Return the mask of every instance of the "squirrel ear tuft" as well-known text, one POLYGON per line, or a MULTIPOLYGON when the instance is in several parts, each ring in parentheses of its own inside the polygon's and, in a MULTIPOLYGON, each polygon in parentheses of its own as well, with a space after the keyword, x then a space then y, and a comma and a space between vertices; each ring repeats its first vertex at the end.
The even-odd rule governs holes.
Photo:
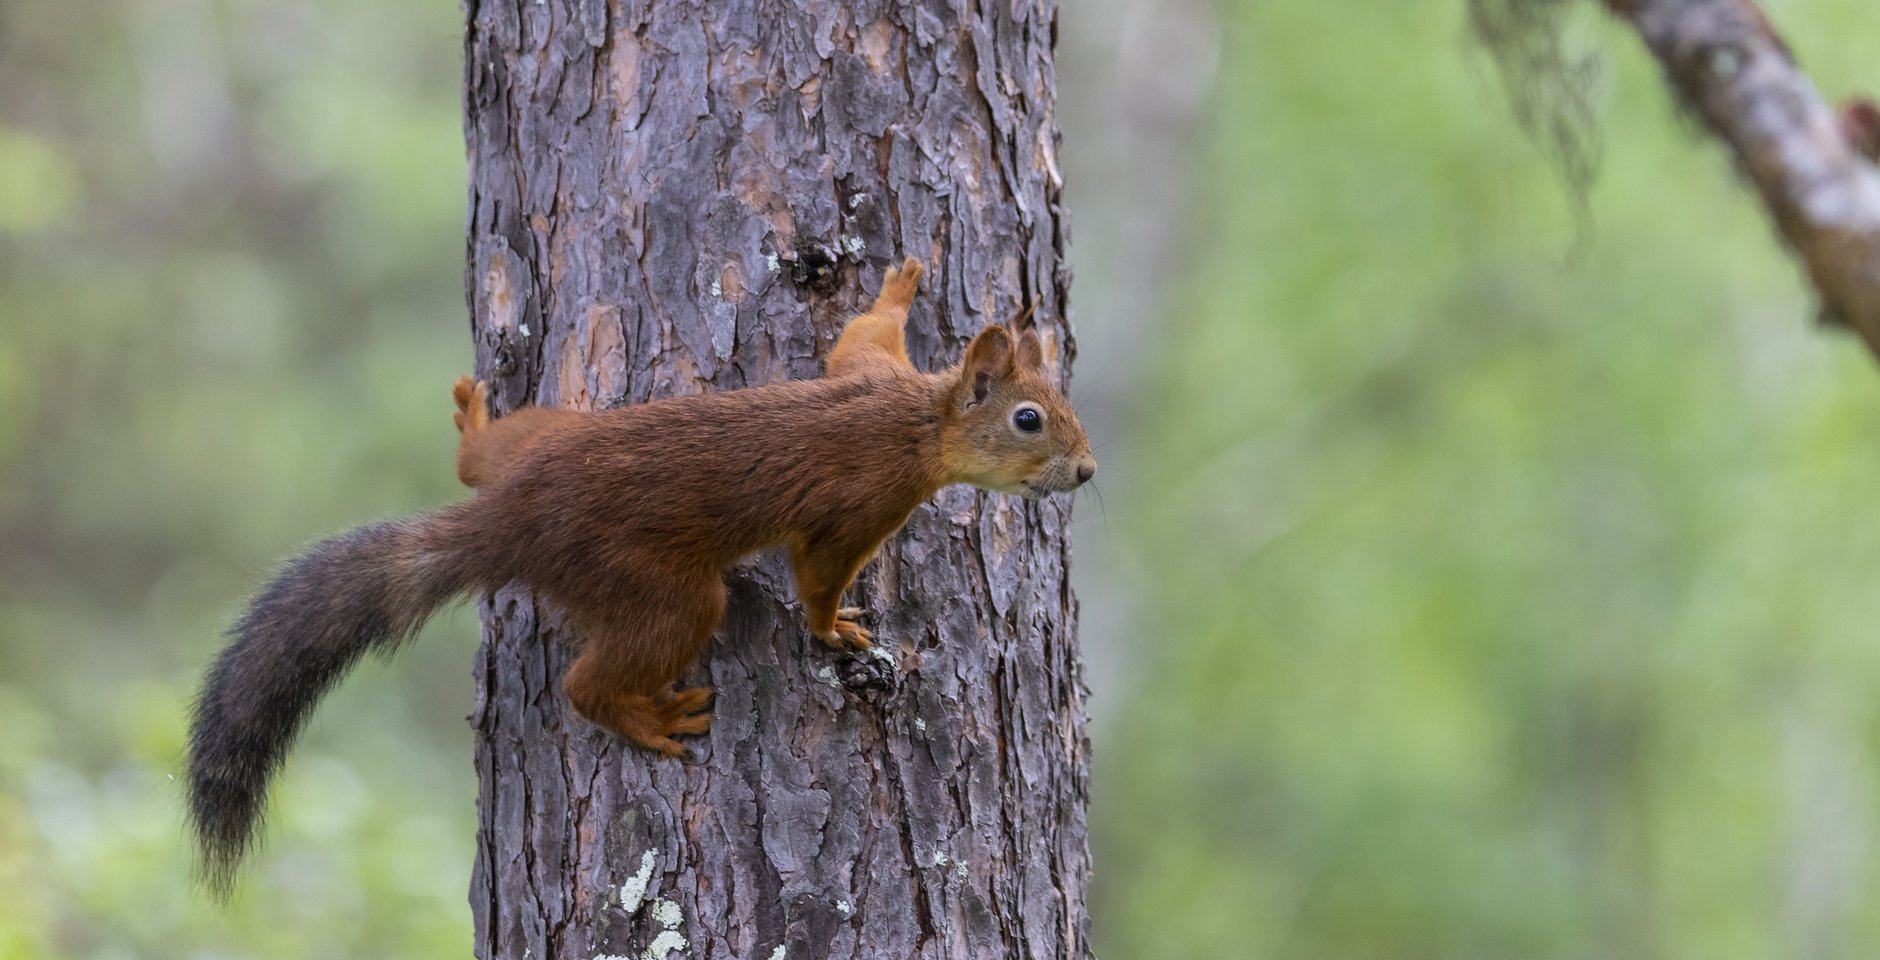
POLYGON ((1014 345, 1011 335, 1003 326, 988 327, 975 337, 968 348, 962 366, 962 380, 971 387, 974 403, 985 401, 992 382, 1009 376, 1014 370, 1014 345))
POLYGON ((1032 371, 1042 370, 1044 356, 1041 341, 1035 330, 1028 330, 1019 336, 1016 347, 1017 360, 1019 364, 1032 371))

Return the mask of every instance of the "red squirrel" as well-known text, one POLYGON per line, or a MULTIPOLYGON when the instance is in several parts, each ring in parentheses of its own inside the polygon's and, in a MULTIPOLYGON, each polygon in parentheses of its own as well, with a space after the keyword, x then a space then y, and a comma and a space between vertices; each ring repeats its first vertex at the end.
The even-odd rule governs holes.
POLYGON ((472 499, 415 517, 367 525, 319 543, 291 562, 253 598, 208 672, 193 707, 187 773, 190 815, 210 890, 226 895, 263 810, 267 785, 318 700, 368 651, 394 651, 441 605, 460 595, 518 583, 559 606, 585 643, 562 680, 569 702, 583 717, 644 748, 676 758, 686 751, 673 737, 708 730, 710 690, 674 686, 699 656, 726 609, 725 570, 741 556, 786 546, 810 632, 832 648, 867 648, 871 637, 839 603, 845 589, 916 508, 946 485, 962 483, 1033 498, 1075 490, 1097 469, 1078 418, 1043 370, 1044 352, 1037 333, 990 325, 973 339, 959 366, 921 374, 906 354, 904 324, 923 269, 912 259, 887 274, 871 310, 847 323, 819 379, 669 398, 594 413, 531 407, 491 420, 485 384, 464 378, 455 383, 459 478, 477 491, 472 499))

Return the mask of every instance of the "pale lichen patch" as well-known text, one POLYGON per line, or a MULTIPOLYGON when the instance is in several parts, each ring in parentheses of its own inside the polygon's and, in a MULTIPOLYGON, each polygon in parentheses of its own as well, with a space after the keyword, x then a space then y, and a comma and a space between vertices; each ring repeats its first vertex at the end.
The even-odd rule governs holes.
POLYGON ((650 849, 643 854, 639 870, 620 886, 621 909, 630 917, 637 913, 644 901, 646 891, 656 864, 656 853, 650 849))
POLYGON ((651 914, 654 920, 664 927, 671 928, 676 928, 682 924, 683 916, 681 908, 671 900, 661 899, 654 903, 651 914))
POLYGON ((684 951, 688 945, 681 932, 683 921, 682 909, 672 901, 664 899, 655 901, 650 911, 652 919, 664 928, 653 940, 642 955, 641 960, 665 960, 674 951, 684 951))
POLYGON ((640 960, 665 960, 674 951, 684 951, 688 944, 682 935, 672 930, 667 930, 661 932, 648 947, 640 960))

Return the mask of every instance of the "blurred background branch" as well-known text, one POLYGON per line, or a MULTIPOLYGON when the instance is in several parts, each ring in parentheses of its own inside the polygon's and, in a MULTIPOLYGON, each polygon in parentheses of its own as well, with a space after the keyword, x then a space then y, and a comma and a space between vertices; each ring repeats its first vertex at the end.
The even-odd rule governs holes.
POLYGON ((1731 150, 1740 168, 1757 189, 1785 240, 1799 255, 1820 297, 1824 319, 1854 328, 1880 360, 1880 171, 1859 148, 1876 130, 1845 130, 1754 0, 1609 0, 1611 8, 1633 26, 1658 62, 1680 102, 1731 150))

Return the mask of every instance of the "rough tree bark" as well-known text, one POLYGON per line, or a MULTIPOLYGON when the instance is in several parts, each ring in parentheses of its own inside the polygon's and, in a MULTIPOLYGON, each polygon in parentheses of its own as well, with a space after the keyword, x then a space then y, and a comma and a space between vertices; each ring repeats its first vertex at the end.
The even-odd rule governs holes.
MULTIPOLYGON (((1055 155, 1053 2, 809 0, 771 4, 652 0, 467 1, 465 101, 471 184, 467 257, 478 367, 505 410, 529 402, 587 407, 814 376, 841 323, 869 299, 884 266, 910 254, 931 271, 910 320, 910 353, 925 368, 955 359, 972 332, 1033 304, 1059 369, 1069 375, 1064 228, 1055 155)), ((715 725, 683 764, 632 750, 571 714, 558 684, 574 644, 551 609, 510 588, 485 601, 477 710, 480 848, 471 890, 478 956, 506 958, 687 957, 1083 957, 1087 955, 1084 694, 1068 580, 1068 506, 950 488, 917 513, 849 596, 874 613, 882 657, 839 656, 806 636, 782 560, 748 560, 729 575, 731 611, 691 681, 717 688, 715 725)))

